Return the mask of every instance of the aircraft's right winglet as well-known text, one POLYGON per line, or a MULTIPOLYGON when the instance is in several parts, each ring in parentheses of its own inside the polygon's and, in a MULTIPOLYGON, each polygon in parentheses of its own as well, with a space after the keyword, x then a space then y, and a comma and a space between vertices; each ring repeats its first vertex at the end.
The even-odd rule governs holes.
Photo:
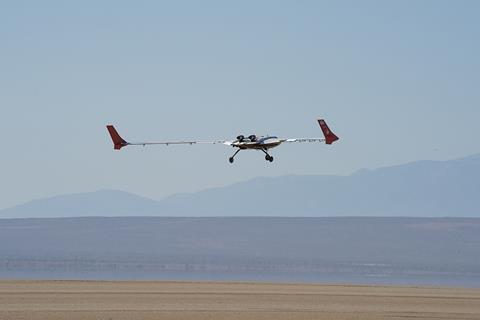
POLYGON ((324 135, 325 139, 325 143, 329 145, 338 140, 340 139, 329 129, 329 128, 324 119, 318 119, 318 122, 324 135))
POLYGON ((114 145, 114 149, 116 150, 120 150, 123 147, 128 145, 128 142, 123 139, 118 133, 113 125, 106 125, 107 129, 110 135, 114 145))

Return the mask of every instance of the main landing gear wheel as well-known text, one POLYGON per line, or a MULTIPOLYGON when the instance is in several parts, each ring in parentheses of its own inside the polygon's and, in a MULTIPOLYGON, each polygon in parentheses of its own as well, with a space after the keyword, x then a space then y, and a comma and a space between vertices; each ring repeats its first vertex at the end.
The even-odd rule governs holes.
POLYGON ((229 159, 229 161, 232 165, 234 161, 234 158, 241 150, 242 149, 238 149, 229 159))
POLYGON ((271 156, 267 154, 265 157, 265 160, 271 162, 273 162, 274 159, 273 156, 271 156))

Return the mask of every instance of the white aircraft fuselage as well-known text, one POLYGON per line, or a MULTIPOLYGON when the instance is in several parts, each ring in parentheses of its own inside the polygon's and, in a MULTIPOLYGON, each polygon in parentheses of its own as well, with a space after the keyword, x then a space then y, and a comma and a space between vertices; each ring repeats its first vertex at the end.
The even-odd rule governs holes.
POLYGON ((266 136, 264 137, 259 137, 258 139, 254 139, 254 141, 252 141, 248 138, 241 140, 237 140, 231 143, 232 147, 238 147, 238 148, 243 150, 250 149, 262 149, 267 150, 278 146, 283 142, 275 136, 266 136))

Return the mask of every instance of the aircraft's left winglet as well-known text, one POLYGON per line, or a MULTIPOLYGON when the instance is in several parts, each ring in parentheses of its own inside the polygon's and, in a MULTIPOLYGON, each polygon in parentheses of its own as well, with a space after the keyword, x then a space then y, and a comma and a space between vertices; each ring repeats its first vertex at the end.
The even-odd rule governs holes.
POLYGON ((120 150, 123 147, 128 145, 128 142, 123 139, 118 133, 113 125, 107 125, 107 129, 110 135, 114 145, 114 149, 116 150, 120 150))
POLYGON ((325 137, 325 143, 330 145, 331 144, 339 139, 329 128, 325 121, 326 120, 320 119, 318 121, 322 131, 325 137))

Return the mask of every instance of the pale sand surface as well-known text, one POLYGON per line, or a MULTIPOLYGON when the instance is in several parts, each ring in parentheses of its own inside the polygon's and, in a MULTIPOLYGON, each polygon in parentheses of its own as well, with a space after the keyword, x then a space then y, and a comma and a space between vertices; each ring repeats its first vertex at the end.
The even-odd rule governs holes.
POLYGON ((156 281, 148 282, 126 281, 0 281, 0 319, 47 319, 51 320, 60 319, 215 319, 356 319, 480 319, 480 289, 434 288, 414 287, 336 285, 206 282, 168 282, 156 281))

